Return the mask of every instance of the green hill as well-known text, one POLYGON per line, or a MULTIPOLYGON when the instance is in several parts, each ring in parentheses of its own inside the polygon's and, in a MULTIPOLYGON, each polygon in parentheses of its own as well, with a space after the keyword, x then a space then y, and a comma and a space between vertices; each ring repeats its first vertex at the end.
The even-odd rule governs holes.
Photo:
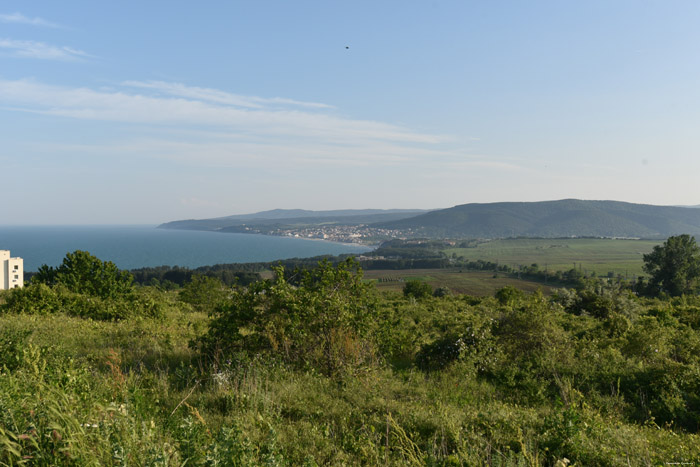
POLYGON ((277 226, 330 224, 353 225, 383 222, 388 222, 418 215, 426 212, 425 210, 397 209, 392 210, 372 209, 342 210, 315 211, 296 209, 289 210, 281 209, 272 210, 249 214, 227 216, 218 218, 181 220, 169 222, 159 225, 157 228, 185 230, 202 230, 237 231, 236 227, 244 225, 253 226, 277 226))
POLYGON ((482 204, 466 204, 431 212, 405 219, 374 224, 378 228, 409 230, 415 235, 435 237, 501 238, 514 237, 567 237, 571 236, 660 238, 683 233, 700 235, 700 210, 682 207, 658 206, 612 201, 594 201, 568 199, 555 201, 535 202, 506 202, 482 204))

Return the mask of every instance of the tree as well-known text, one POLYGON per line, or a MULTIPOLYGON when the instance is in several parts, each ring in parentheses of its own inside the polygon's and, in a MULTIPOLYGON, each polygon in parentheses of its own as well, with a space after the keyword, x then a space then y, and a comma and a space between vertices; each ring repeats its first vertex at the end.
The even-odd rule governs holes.
POLYGON ((212 311, 217 305, 225 300, 229 293, 228 289, 218 278, 200 275, 193 275, 191 281, 184 285, 179 294, 180 300, 191 305, 198 311, 212 311))
POLYGON ((125 295, 132 291, 133 276, 127 271, 120 271, 115 264, 109 261, 104 262, 86 251, 77 250, 72 253, 68 253, 59 267, 55 268, 44 265, 40 267, 37 274, 32 278, 32 282, 44 283, 51 286, 61 284, 72 292, 96 296, 103 298, 114 298, 125 295))
POLYGON ((644 271, 650 274, 649 284, 650 290, 654 293, 664 292, 672 296, 676 296, 696 291, 698 280, 700 276, 700 249, 694 237, 685 234, 683 235, 669 237, 663 245, 658 245, 653 248, 652 252, 643 256, 644 264, 644 271))
POLYGON ((403 288, 403 292, 404 296, 408 297, 412 297, 418 299, 430 297, 433 293, 433 289, 428 283, 417 280, 408 280, 405 284, 403 288))

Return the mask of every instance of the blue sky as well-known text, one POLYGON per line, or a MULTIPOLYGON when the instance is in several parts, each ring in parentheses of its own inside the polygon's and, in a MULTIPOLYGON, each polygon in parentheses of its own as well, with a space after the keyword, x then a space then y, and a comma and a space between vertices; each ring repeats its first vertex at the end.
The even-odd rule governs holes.
POLYGON ((692 1, 353 1, 233 1, 63 2, 6 0, 0 4, 0 186, 5 196, 0 224, 157 223, 175 219, 212 217, 276 208, 334 209, 357 208, 439 208, 472 202, 531 201, 567 198, 608 199, 655 204, 700 204, 700 41, 700 2, 692 1))

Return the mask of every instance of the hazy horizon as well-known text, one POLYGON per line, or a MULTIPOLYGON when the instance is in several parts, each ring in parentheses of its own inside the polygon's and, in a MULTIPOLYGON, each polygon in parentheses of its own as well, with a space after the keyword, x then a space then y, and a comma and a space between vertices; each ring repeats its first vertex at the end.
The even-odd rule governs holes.
POLYGON ((186 4, 163 2, 99 4, 82 0, 68 3, 5 1, 0 9, 0 185, 7 196, 0 225, 154 225, 178 219, 201 219, 277 209, 435 209, 470 203, 580 199, 610 200, 670 206, 700 204, 694 178, 699 169, 700 65, 695 46, 700 40, 700 3, 686 0, 666 4, 638 1, 567 3, 553 1, 492 3, 449 1, 419 3, 359 1, 344 5, 318 1, 186 4))

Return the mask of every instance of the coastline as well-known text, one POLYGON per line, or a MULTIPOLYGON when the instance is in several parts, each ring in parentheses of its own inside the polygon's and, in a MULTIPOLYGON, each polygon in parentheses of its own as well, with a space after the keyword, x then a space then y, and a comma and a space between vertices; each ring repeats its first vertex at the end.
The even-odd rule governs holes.
POLYGON ((0 249, 10 249, 16 256, 24 258, 25 272, 37 271, 40 265, 59 266, 67 253, 79 250, 86 251, 104 261, 111 261, 121 269, 136 269, 144 267, 177 266, 192 268, 218 264, 251 263, 329 255, 335 256, 346 254, 359 255, 373 250, 372 246, 329 241, 321 239, 290 237, 259 234, 255 235, 211 235, 212 231, 203 231, 172 229, 157 229, 152 226, 119 226, 102 227, 60 226, 0 227, 0 249), (323 240, 313 242, 298 240, 323 240))
POLYGON ((234 234, 255 235, 279 238, 288 238, 298 240, 309 240, 341 245, 348 245, 358 247, 368 248, 372 251, 379 247, 381 243, 370 243, 348 242, 337 240, 333 240, 315 237, 310 237, 286 235, 280 235, 272 233, 265 233, 251 230, 245 231, 227 231, 220 229, 186 229, 165 227, 159 225, 154 228, 161 230, 200 232, 208 232, 224 234, 234 234))

